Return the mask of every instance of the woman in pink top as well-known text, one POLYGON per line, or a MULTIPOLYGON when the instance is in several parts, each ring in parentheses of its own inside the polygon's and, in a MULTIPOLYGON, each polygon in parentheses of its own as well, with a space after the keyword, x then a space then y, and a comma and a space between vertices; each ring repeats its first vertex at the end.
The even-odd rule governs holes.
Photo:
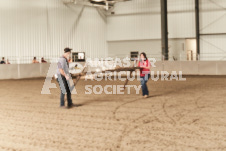
POLYGON ((150 95, 149 94, 148 88, 146 84, 148 81, 150 77, 150 69, 151 65, 145 53, 143 51, 140 55, 140 61, 138 63, 138 67, 140 67, 140 78, 142 89, 142 93, 145 98, 146 98, 150 95))

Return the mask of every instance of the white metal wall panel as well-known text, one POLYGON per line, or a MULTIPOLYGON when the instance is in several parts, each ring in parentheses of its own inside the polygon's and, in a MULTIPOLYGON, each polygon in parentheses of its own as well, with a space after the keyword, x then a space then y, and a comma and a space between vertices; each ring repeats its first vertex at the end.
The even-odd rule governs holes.
POLYGON ((96 58, 102 58, 107 56, 107 31, 106 18, 101 17, 96 8, 87 7, 82 14, 78 24, 75 30, 74 38, 73 36, 72 39, 74 42, 72 46, 76 49, 80 51, 85 52, 87 57, 96 58))
POLYGON ((226 27, 225 29, 226 23, 226 11, 224 10, 215 11, 209 10, 211 11, 202 11, 200 14, 200 33, 204 34, 219 33, 226 33, 226 27))
POLYGON ((200 57, 201 60, 226 60, 226 36, 224 35, 212 35, 210 36, 201 36, 200 43, 201 54, 200 57))
POLYGON ((169 13, 168 18, 168 26, 169 38, 190 38, 195 37, 195 12, 183 12, 179 13, 169 13))
POLYGON ((203 11, 210 11, 208 10, 215 11, 220 9, 218 8, 225 9, 226 7, 226 1, 224 0, 199 0, 200 2, 200 10, 203 11))
MULTIPOLYGON (((114 10, 116 15, 108 16, 108 43, 109 55, 113 52, 119 52, 112 49, 116 48, 123 51, 125 55, 128 54, 132 51, 131 46, 125 44, 131 43, 131 45, 136 43, 137 47, 144 48, 141 41, 144 43, 148 41, 155 43, 158 39, 159 43, 155 45, 150 44, 150 48, 145 50, 148 51, 153 49, 157 51, 152 52, 152 54, 157 52, 160 59, 161 53, 161 28, 160 1, 154 0, 133 0, 133 1, 122 3, 117 4, 114 10), (128 49, 124 48, 128 46, 128 49)), ((168 22, 169 34, 170 42, 169 40, 170 50, 170 55, 171 61, 173 56, 179 60, 183 57, 182 61, 185 58, 186 54, 183 47, 186 38, 195 38, 195 5, 193 0, 168 0, 168 22)))
POLYGON ((145 40, 135 41, 116 41, 108 42, 108 46, 109 54, 110 57, 114 57, 116 56, 121 58, 130 57, 130 52, 133 51, 138 51, 139 53, 144 52, 146 52, 148 57, 156 58, 156 60, 161 60, 161 41, 160 39, 158 40, 145 40))
POLYGON ((156 0, 134 0, 132 1, 119 3, 117 4, 116 5, 114 9, 115 15, 112 15, 108 16, 107 25, 108 36, 107 39, 108 41, 129 40, 135 40, 156 39, 160 39, 161 37, 161 26, 160 5, 160 1, 156 0))
POLYGON ((10 59, 11 63, 30 63, 33 57, 37 56, 39 60, 41 57, 45 57, 49 61, 53 58, 58 57, 62 54, 63 50, 66 46, 73 48, 73 51, 83 51, 90 57, 103 57, 107 55, 106 32, 106 18, 103 18, 98 12, 96 8, 79 6, 73 4, 71 5, 64 5, 61 0, 19 0, 0 0, 0 57, 3 56, 10 59), (20 58, 20 61, 16 60, 20 58))
MULTIPOLYGON (((160 4, 160 0, 135 0, 127 2, 122 2, 117 4, 114 10, 116 15, 108 16, 107 19, 99 14, 96 8, 71 5, 64 5, 61 0, 0 0, 0 55, 10 59, 11 63, 15 63, 17 58, 22 59, 21 63, 30 63, 33 56, 41 57, 50 58, 57 57, 62 54, 62 49, 67 46, 71 47, 76 51, 85 51, 88 57, 103 57, 108 56, 107 51, 109 48, 109 53, 115 52, 120 53, 113 49, 123 50, 128 47, 124 54, 127 54, 131 50, 129 44, 133 45, 135 43, 143 50, 147 50, 146 47, 142 47, 142 40, 145 44, 148 41, 155 43, 150 45, 150 50, 155 49, 161 56, 161 45, 155 41, 160 41, 161 35, 161 27, 160 4), (106 42, 108 40, 108 48, 106 42)), ((200 0, 200 30, 201 34, 216 34, 201 36, 201 54, 200 58, 204 60, 224 60, 224 56, 226 52, 225 39, 226 41, 226 11, 225 13, 226 4, 226 0, 200 0)), ((187 38, 195 38, 195 25, 194 0, 168 0, 168 7, 169 35, 171 48, 170 53, 171 57, 174 55, 178 56, 182 41, 187 38)))
MULTIPOLYGON (((108 17, 108 41, 121 40, 126 40, 149 39, 161 39, 161 26, 160 5, 160 1, 152 0, 135 0, 129 2, 121 3, 117 4, 114 10, 116 14, 108 17)), ((195 37, 195 8, 194 1, 188 0, 168 0, 168 17, 169 25, 168 23, 169 31, 169 38, 188 38, 195 37)))
POLYGON ((194 0, 168 0, 168 26, 169 38, 188 38, 195 37, 195 7, 194 0))
POLYGON ((226 60, 226 42, 225 44, 226 38, 226 27, 225 29, 226 23, 226 10, 225 12, 226 6, 226 1, 224 0, 200 0, 200 33, 202 34, 200 37, 200 47, 201 51, 200 58, 202 60, 226 60))
POLYGON ((168 34, 169 40, 169 60, 174 60, 174 59, 182 61, 187 60, 186 56, 185 45, 185 39, 195 38, 195 7, 194 0, 167 0, 168 4, 168 30, 169 36, 168 34))
POLYGON ((127 40, 131 40, 160 39, 161 37, 161 21, 160 14, 139 14, 135 15, 115 16, 108 17, 108 41, 127 40))
POLYGON ((189 12, 194 11, 195 1, 193 0, 167 0, 168 6, 168 11, 169 13, 176 12, 189 12))
POLYGON ((116 4, 114 10, 112 11, 114 11, 116 15, 130 14, 145 13, 160 13, 160 1, 158 0, 133 0, 131 1, 124 2, 118 3, 116 4))

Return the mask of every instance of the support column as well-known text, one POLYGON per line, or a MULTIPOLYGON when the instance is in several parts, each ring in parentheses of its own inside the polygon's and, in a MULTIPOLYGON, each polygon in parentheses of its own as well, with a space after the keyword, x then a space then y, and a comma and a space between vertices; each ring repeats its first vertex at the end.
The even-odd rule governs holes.
POLYGON ((199 60, 200 56, 200 24, 199 9, 199 0, 195 0, 195 12, 196 26, 196 42, 197 56, 197 60, 199 60))
POLYGON ((168 16, 167 9, 167 0, 161 0, 161 30, 162 38, 161 36, 162 42, 162 56, 165 58, 161 58, 164 60, 168 60, 169 58, 168 43, 168 18, 167 14, 168 16))

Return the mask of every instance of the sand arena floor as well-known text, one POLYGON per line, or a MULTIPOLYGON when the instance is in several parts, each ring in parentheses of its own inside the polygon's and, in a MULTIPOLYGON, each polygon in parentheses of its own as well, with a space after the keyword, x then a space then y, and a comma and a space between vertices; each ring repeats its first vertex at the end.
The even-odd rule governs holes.
MULTIPOLYGON (((36 150, 65 151, 69 150, 74 151, 155 151, 193 151, 197 150, 204 151, 226 151, 226 77, 202 76, 187 77, 187 82, 176 82, 148 81, 151 98, 143 99, 140 95, 136 95, 133 89, 130 95, 118 95, 84 95, 84 85, 89 84, 95 85, 101 83, 81 80, 76 87, 78 94, 73 96, 73 102, 80 106, 70 109, 63 109, 59 108, 59 89, 51 89, 51 95, 40 95, 44 83, 44 79, 0 81, 0 150, 32 151, 36 150)), ((101 82, 102 85, 111 84, 123 84, 123 82, 111 82, 101 82)), ((138 81, 128 83, 138 85, 138 81)))

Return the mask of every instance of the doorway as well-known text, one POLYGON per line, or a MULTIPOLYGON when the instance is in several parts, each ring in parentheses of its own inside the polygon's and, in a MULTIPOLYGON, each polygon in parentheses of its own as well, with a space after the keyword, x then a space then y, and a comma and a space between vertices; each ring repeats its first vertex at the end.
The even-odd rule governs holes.
POLYGON ((187 59, 189 61, 196 61, 197 59, 197 50, 196 43, 196 39, 186 39, 186 45, 187 59))

